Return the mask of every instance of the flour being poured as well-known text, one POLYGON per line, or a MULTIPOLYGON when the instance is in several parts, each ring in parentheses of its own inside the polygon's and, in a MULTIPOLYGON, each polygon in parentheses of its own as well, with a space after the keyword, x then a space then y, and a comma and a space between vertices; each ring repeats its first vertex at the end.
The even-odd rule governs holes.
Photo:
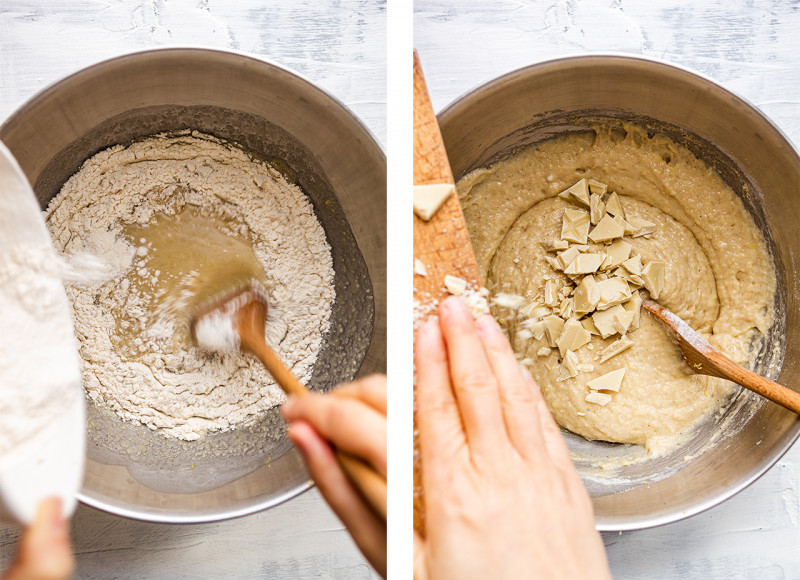
POLYGON ((206 134, 191 132, 155 136, 126 147, 116 145, 88 159, 48 206, 45 217, 55 245, 73 265, 91 254, 102 259, 111 273, 98 282, 66 285, 73 307, 87 394, 96 404, 109 407, 125 420, 138 421, 169 436, 195 441, 209 431, 224 430, 245 423, 284 400, 281 391, 256 359, 236 352, 209 353, 190 344, 188 320, 202 299, 253 278, 266 290, 270 309, 265 331, 270 344, 302 382, 309 380, 329 323, 334 297, 332 256, 325 235, 305 194, 268 164, 254 160, 241 150, 206 134))

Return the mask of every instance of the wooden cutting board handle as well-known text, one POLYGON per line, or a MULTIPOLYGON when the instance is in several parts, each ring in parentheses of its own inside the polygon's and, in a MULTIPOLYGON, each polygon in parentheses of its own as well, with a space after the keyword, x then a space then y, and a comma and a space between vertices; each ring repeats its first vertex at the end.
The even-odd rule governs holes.
MULTIPOLYGON (((457 195, 452 195, 428 222, 413 214, 414 257, 425 265, 427 272, 426 276, 414 275, 414 297, 417 304, 416 312, 425 312, 424 317, 437 314, 436 306, 448 295, 444 287, 444 279, 447 274, 464 279, 474 287, 480 287, 480 276, 457 195)), ((414 104, 413 118, 414 126, 414 185, 446 183, 453 184, 454 180, 438 123, 432 107, 418 55, 414 50, 414 72, 413 76, 414 104)), ((423 493, 420 474, 419 453, 414 453, 414 528, 424 536, 424 520, 423 493)), ((415 434, 414 447, 418 451, 418 442, 415 434)), ((415 324, 421 324, 425 320, 415 320, 415 324)))

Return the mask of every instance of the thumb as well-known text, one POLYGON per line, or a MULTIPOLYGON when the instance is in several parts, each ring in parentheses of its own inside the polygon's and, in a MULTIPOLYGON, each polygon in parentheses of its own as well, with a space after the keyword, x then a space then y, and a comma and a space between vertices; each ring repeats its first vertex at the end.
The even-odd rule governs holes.
POLYGON ((62 514, 62 503, 60 498, 53 497, 42 501, 38 508, 35 521, 24 530, 20 538, 17 555, 11 566, 2 577, 2 580, 65 580, 71 576, 74 570, 74 559, 71 548, 67 523, 62 514))
POLYGON ((415 529, 414 537, 413 576, 414 580, 428 580, 429 575, 427 561, 426 544, 420 534, 415 529))

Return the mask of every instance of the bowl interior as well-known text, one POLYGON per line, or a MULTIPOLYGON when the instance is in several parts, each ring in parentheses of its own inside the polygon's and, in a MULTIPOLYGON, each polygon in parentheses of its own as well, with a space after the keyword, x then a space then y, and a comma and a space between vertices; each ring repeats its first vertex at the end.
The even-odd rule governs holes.
MULTIPOLYGON (((793 287, 798 283, 794 265, 800 253, 800 241, 791 234, 799 216, 790 200, 797 199, 800 159, 781 133, 754 108, 708 80, 675 67, 638 58, 618 56, 584 56, 548 62, 511 73, 481 87, 449 106, 438 118, 455 176, 488 165, 524 146, 569 131, 586 131, 592 119, 625 119, 670 136, 712 166, 741 197, 767 241, 775 263, 778 280, 775 323, 754 367, 756 371, 788 385, 796 383, 799 370, 790 362, 795 355, 794 334, 799 332, 793 287)), ((597 526, 603 530, 634 529, 662 524, 686 517, 721 502, 756 479, 784 453, 799 434, 800 422, 793 414, 746 391, 738 393, 725 413, 703 424, 688 443, 670 455, 601 473, 591 465, 598 460, 628 459, 640 452, 637 447, 589 441, 571 433, 564 433, 594 504, 597 526)))
MULTIPOLYGON (((385 158, 376 143, 347 110, 317 88, 282 69, 239 55, 215 51, 175 49, 134 54, 102 63, 63 80, 26 104, 0 128, 0 136, 22 165, 43 207, 89 156, 111 145, 128 143, 155 133, 194 129, 236 143, 257 158, 271 162, 306 192, 327 235, 334 261, 336 298, 331 317, 331 328, 325 339, 309 386, 322 391, 358 375, 385 370, 385 158), (47 143, 40 140, 41 132, 49 133, 47 143)), ((115 414, 90 403, 88 460, 81 500, 119 514, 157 521, 204 521, 245 514, 275 504, 309 487, 308 477, 298 452, 288 442, 278 408, 273 409, 250 425, 192 442, 168 439, 142 425, 122 422, 115 414)))

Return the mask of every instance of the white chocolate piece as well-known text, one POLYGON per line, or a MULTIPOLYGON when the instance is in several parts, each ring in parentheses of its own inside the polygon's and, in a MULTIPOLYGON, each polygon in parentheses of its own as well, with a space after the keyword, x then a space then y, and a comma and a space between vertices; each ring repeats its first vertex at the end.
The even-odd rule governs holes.
POLYGON ((565 323, 562 319, 554 315, 550 315, 544 319, 545 331, 545 336, 549 346, 553 348, 557 347, 557 340, 560 335, 565 323))
POLYGON ((605 215, 588 235, 588 238, 597 243, 611 240, 623 237, 625 230, 624 226, 619 224, 616 220, 608 215, 605 215))
POLYGON ((616 192, 612 192, 608 197, 606 201, 606 211, 614 217, 618 216, 625 220, 625 214, 624 212, 618 196, 616 192))
POLYGON ((590 217, 588 212, 566 208, 564 212, 562 223, 561 238, 563 240, 580 244, 586 244, 588 231, 590 226, 590 217))
POLYGON ((544 301, 545 305, 551 307, 555 307, 558 303, 557 294, 555 284, 552 280, 547 280, 545 284, 544 293, 544 301))
POLYGON ((617 305, 607 310, 595 312, 591 317, 594 324, 600 335, 604 339, 619 332, 617 327, 619 323, 617 321, 620 316, 624 316, 628 313, 621 305, 617 305))
MULTIPOLYGON (((582 325, 590 334, 595 335, 600 335, 599 331, 596 327, 591 317, 588 317, 581 320, 582 325)), ((589 347, 593 346, 590 343, 589 347)))
POLYGON ((631 298, 631 291, 629 285, 624 279, 618 277, 614 277, 599 281, 591 288, 591 301, 596 303, 596 310, 605 310, 628 300, 631 298))
POLYGON ((622 337, 604 349, 599 354, 599 362, 602 363, 617 355, 633 346, 634 342, 626 336, 622 336, 622 337))
POLYGON ((585 398, 585 401, 602 406, 607 405, 612 399, 611 395, 595 391, 591 391, 585 398))
POLYGON ((548 347, 541 347, 541 348, 537 350, 537 355, 541 357, 542 356, 548 356, 552 351, 552 349, 548 347))
POLYGON ((419 259, 415 257, 414 262, 414 274, 425 277, 427 276, 427 269, 425 264, 419 259))
POLYGON ((466 290, 467 286, 467 282, 460 278, 450 275, 446 275, 444 281, 445 287, 450 294, 457 296, 463 295, 466 290))
POLYGON ((644 280, 644 285, 650 294, 651 298, 657 300, 665 285, 665 266, 664 262, 658 261, 652 261, 645 265, 640 276, 644 280))
POLYGON ((558 253, 557 258, 561 266, 561 270, 568 268, 572 261, 580 255, 580 251, 574 246, 573 246, 562 252, 558 253))
POLYGON ((589 333, 576 318, 571 318, 566 321, 556 342, 562 358, 567 351, 576 351, 590 341, 591 337, 589 333))
POLYGON ((624 261, 630 258, 632 247, 629 243, 621 239, 617 239, 604 249, 606 253, 613 258, 610 263, 611 264, 603 269, 609 269, 618 266, 624 261))
POLYGON ((526 300, 523 296, 507 293, 498 293, 493 297, 492 302, 497 306, 514 310, 519 310, 526 304, 526 300))
POLYGON ((573 306, 576 313, 585 314, 590 312, 596 308, 598 296, 594 296, 590 289, 597 283, 593 275, 586 275, 574 290, 573 297, 574 302, 573 306))
POLYGON ((625 374, 625 368, 619 368, 587 382, 587 386, 591 389, 597 391, 609 391, 618 392, 625 374))
POLYGON ((621 264, 630 274, 637 275, 641 275, 642 271, 642 263, 640 255, 636 255, 622 262, 621 264))
POLYGON ((567 350, 563 357, 561 374, 557 380, 565 380, 577 376, 578 372, 578 360, 573 351, 567 350))
POLYGON ((600 194, 592 194, 590 197, 590 220, 592 225, 596 225, 602 218, 605 214, 605 205, 600 194))
POLYGON ((594 179, 589 178, 587 182, 591 194, 595 194, 602 197, 607 191, 608 187, 607 185, 594 179))
POLYGON ((456 191, 455 185, 447 183, 442 183, 438 184, 415 185, 413 192, 413 205, 415 214, 423 220, 428 221, 435 215, 449 197, 456 191))
POLYGON ((570 244, 565 240, 553 240, 542 244, 544 249, 549 252, 552 251, 566 250, 570 244))
POLYGON ((641 311, 642 299, 638 291, 632 294, 632 298, 622 305, 627 310, 634 313, 631 324, 631 328, 635 329, 639 329, 641 311))
POLYGON ((580 254, 563 270, 567 274, 587 274, 596 272, 605 258, 605 254, 580 254))
POLYGON ((572 315, 574 311, 573 299, 570 297, 565 297, 562 301, 559 307, 559 314, 564 320, 569 319, 572 315))
POLYGON ((633 230, 631 235, 634 237, 638 237, 654 233, 656 229, 656 224, 635 216, 628 216, 627 221, 633 230))
POLYGON ((578 203, 588 207, 590 205, 589 196, 590 195, 586 178, 583 178, 568 189, 558 194, 558 197, 567 201, 574 202, 578 202, 578 203))
POLYGON ((622 217, 619 215, 613 218, 616 223, 622 227, 625 235, 632 235, 634 231, 633 227, 622 217))

